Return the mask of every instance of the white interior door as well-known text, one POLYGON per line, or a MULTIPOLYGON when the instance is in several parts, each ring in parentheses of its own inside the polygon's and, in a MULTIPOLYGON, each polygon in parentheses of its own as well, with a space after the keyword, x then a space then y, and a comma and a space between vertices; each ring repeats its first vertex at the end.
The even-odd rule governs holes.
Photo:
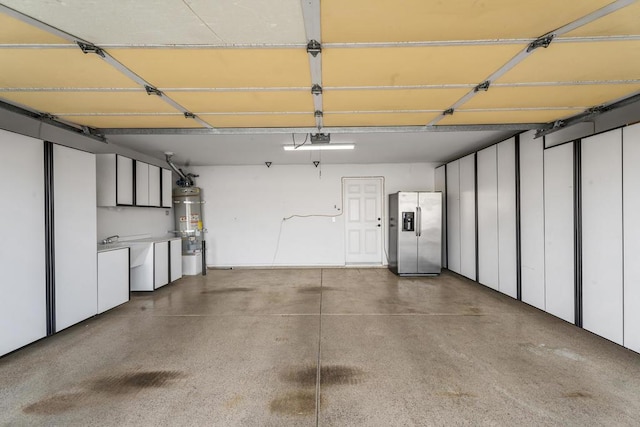
POLYGON ((346 253, 345 264, 382 264, 382 178, 344 178, 344 204, 346 253))

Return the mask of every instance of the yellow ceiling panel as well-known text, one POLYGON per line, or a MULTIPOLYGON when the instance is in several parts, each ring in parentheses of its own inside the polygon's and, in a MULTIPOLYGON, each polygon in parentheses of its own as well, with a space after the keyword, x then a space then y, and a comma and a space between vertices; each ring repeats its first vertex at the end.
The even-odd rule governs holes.
POLYGON ((200 123, 192 119, 185 118, 182 114, 177 115, 135 115, 119 116, 115 115, 91 116, 75 116, 71 115, 67 116, 61 115, 60 118, 77 124, 98 128, 198 128, 203 127, 200 123))
POLYGON ((304 91, 276 91, 210 92, 166 92, 167 95, 189 110, 196 113, 201 112, 308 112, 314 112, 313 97, 309 90, 304 91))
POLYGON ((612 0, 587 0, 562 2, 555 0, 522 1, 506 0, 451 0, 447 1, 437 0, 323 0, 321 4, 321 15, 323 42, 395 42, 441 40, 499 39, 510 38, 534 38, 560 27, 594 11, 612 2, 612 0))
POLYGON ((472 112, 470 111, 458 110, 452 115, 446 116, 436 124, 440 125, 489 124, 529 123, 545 123, 577 114, 583 111, 581 108, 574 110, 518 110, 488 111, 472 112))
POLYGON ((640 84, 632 85, 583 85, 561 86, 536 86, 514 87, 492 87, 486 92, 479 92, 463 106, 466 109, 525 108, 546 107, 592 107, 634 93, 640 89, 640 84))
POLYGON ((540 48, 511 70, 498 80, 498 82, 558 82, 623 80, 640 78, 640 41, 605 41, 601 42, 563 43, 553 43, 546 49, 540 48))
POLYGON ((640 2, 636 1, 630 5, 623 8, 615 12, 605 16, 587 25, 580 27, 573 31, 562 36, 565 37, 598 36, 631 35, 640 35, 640 2))
POLYGON ((76 92, 56 91, 54 92, 0 92, 0 97, 32 108, 39 111, 55 114, 68 113, 141 113, 164 112, 176 112, 176 109, 165 102, 158 96, 150 95, 143 91, 137 92, 76 92))
POLYGON ((118 71, 95 54, 85 54, 79 49, 0 49, 0 63, 2 67, 0 74, 0 87, 7 88, 28 88, 49 87, 82 88, 86 87, 99 88, 124 88, 137 87, 136 83, 118 71))
POLYGON ((308 54, 304 49, 114 49, 108 51, 118 60, 155 86, 163 88, 213 88, 244 87, 289 87, 311 86, 311 81, 308 54))
POLYGON ((0 14, 0 44, 69 44, 69 42, 63 39, 53 35, 5 14, 0 14))
POLYGON ((315 126, 315 121, 314 114, 257 114, 235 115, 209 115, 203 114, 198 117, 215 127, 250 128, 256 127, 258 128, 289 127, 311 127, 315 126))
POLYGON ((323 119, 324 126, 328 127, 335 126, 345 126, 349 127, 358 126, 402 126, 425 125, 435 118, 440 113, 361 113, 347 114, 325 113, 323 119))
POLYGON ((326 90, 323 94, 323 108, 328 111, 365 111, 388 110, 445 110, 468 92, 470 88, 456 88, 452 89, 421 89, 383 90, 326 90))
POLYGON ((525 46, 518 45, 481 45, 474 46, 397 47, 393 48, 328 48, 323 50, 323 85, 328 86, 387 86, 433 84, 478 84, 507 62, 525 46))

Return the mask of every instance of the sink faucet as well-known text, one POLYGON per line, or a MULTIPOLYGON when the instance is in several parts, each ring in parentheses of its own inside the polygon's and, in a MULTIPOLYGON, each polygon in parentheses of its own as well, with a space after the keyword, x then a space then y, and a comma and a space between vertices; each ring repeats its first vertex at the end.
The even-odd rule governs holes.
POLYGON ((107 244, 114 243, 119 237, 119 235, 115 235, 108 237, 102 240, 102 244, 107 244))

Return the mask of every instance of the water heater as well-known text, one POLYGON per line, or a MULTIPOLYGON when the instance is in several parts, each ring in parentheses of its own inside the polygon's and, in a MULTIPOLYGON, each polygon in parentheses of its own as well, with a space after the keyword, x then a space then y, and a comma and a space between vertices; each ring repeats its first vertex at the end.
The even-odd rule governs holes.
MULTIPOLYGON (((201 189, 197 187, 179 187, 173 189, 173 198, 175 221, 175 233, 182 238, 182 248, 183 264, 189 271, 189 265, 193 264, 195 269, 199 268, 197 260, 203 256, 202 252, 203 246, 203 233, 202 210, 201 189), (186 257, 193 257, 191 261, 186 257)), ((195 272, 191 274, 199 274, 195 272)))

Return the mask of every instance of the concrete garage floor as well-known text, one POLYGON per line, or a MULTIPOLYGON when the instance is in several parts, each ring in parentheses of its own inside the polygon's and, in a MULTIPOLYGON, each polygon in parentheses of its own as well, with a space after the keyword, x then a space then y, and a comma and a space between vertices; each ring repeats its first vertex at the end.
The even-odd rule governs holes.
POLYGON ((135 294, 129 303, 0 359, 0 425, 258 425, 263 426, 366 425, 370 426, 413 425, 638 425, 640 418, 640 356, 521 303, 448 272, 437 278, 397 278, 385 269, 302 269, 294 270, 213 270, 205 277, 188 277, 150 294, 135 294))

